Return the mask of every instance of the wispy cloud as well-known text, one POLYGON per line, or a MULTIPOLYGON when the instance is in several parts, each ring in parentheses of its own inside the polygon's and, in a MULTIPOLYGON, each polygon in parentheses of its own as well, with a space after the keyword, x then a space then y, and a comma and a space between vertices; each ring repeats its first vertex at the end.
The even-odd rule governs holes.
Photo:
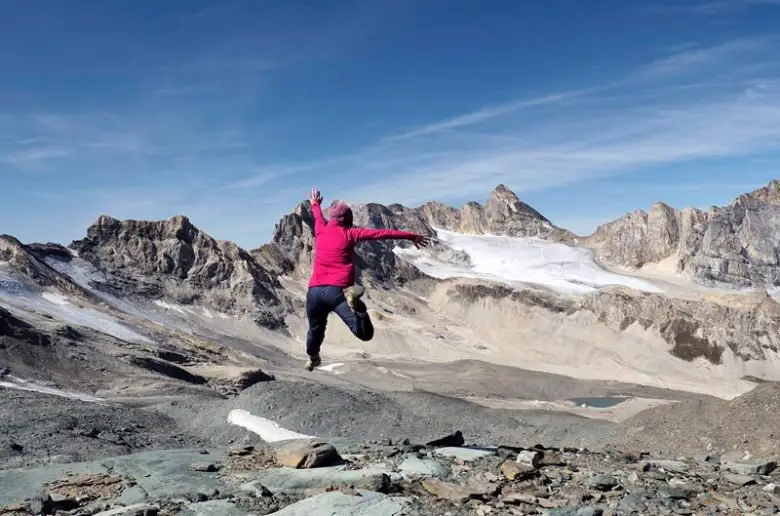
POLYGON ((686 50, 641 67, 621 79, 568 95, 554 94, 536 99, 514 101, 428 124, 382 139, 356 153, 328 158, 321 162, 298 165, 340 172, 332 177, 360 177, 359 182, 332 180, 332 187, 346 189, 354 203, 363 201, 418 203, 435 197, 441 200, 471 198, 481 195, 497 183, 507 183, 520 192, 568 185, 589 179, 609 177, 652 167, 741 156, 780 148, 780 72, 766 52, 769 40, 754 39, 729 42, 706 49, 686 50), (710 80, 738 69, 730 80, 721 82, 710 80), (677 71, 682 67, 688 72, 682 78, 677 71), (478 133, 468 130, 478 125, 478 133))
POLYGON ((715 0, 685 5, 675 5, 655 6, 647 8, 655 12, 671 14, 684 14, 714 16, 730 14, 754 8, 765 6, 780 6, 780 0, 715 0))
POLYGON ((71 152, 66 148, 54 146, 41 145, 24 149, 10 151, 4 154, 0 154, 0 161, 19 167, 34 167, 48 161, 66 157, 71 155, 71 152))
POLYGON ((395 142, 417 137, 434 134, 471 125, 500 116, 507 115, 526 108, 559 103, 568 99, 572 99, 587 93, 587 91, 574 91, 547 95, 536 98, 519 100, 496 106, 481 109, 475 112, 462 115, 446 120, 416 128, 409 131, 388 137, 386 141, 395 142))
POLYGON ((660 59, 642 68, 637 72, 636 77, 640 79, 660 78, 674 76, 689 73, 700 72, 703 67, 719 66, 724 62, 748 53, 765 49, 771 38, 749 38, 729 42, 706 48, 685 50, 665 58, 660 59))

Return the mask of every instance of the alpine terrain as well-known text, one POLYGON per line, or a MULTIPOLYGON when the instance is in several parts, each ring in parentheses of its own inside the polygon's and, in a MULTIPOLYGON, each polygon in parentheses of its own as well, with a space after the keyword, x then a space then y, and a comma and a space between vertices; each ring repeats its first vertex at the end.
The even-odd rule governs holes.
POLYGON ((279 220, 271 241, 249 250, 202 232, 183 214, 159 221, 120 220, 101 214, 81 239, 70 243, 24 243, 7 234, 0 241, 0 516, 35 514, 107 515, 198 514, 360 515, 613 514, 776 514, 780 509, 780 470, 777 466, 780 420, 780 288, 780 181, 707 211, 657 204, 601 226, 590 236, 577 235, 556 225, 500 184, 484 204, 470 202, 457 209, 434 201, 412 209, 399 204, 354 206, 356 226, 409 230, 431 236, 434 244, 422 250, 400 240, 360 243, 356 264, 377 335, 369 342, 358 341, 333 314, 317 370, 306 372, 304 299, 313 258, 313 217, 307 200, 279 220))

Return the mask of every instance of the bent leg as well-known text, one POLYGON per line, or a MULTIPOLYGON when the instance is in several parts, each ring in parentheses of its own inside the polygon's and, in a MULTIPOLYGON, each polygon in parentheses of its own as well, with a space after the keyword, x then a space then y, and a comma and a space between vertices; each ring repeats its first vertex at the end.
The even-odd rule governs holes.
POLYGON ((306 350, 309 357, 315 357, 319 356, 321 345, 324 339, 328 315, 330 308, 328 304, 321 298, 319 290, 315 287, 307 291, 306 306, 306 310, 309 326, 307 334, 306 350))
MULTIPOLYGON (((374 328, 372 322, 368 313, 364 310, 354 311, 351 309, 346 299, 342 294, 340 299, 334 309, 337 314, 345 323, 356 337, 363 341, 368 341, 372 339, 374 335, 374 328)), ((362 302, 358 304, 364 307, 366 307, 362 302)))

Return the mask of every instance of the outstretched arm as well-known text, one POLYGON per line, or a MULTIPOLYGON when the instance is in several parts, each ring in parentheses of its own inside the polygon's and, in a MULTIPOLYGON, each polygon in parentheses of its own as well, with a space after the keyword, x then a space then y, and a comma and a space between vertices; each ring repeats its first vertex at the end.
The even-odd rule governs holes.
POLYGON ((430 237, 400 230, 390 229, 353 228, 352 228, 349 229, 350 238, 355 242, 370 240, 376 240, 393 239, 410 240, 414 242, 417 247, 424 247, 428 245, 430 241, 430 237))
POLYGON ((314 217, 315 223, 315 234, 319 232, 326 224, 321 208, 322 197, 318 189, 314 188, 310 194, 310 200, 312 207, 312 212, 314 217))

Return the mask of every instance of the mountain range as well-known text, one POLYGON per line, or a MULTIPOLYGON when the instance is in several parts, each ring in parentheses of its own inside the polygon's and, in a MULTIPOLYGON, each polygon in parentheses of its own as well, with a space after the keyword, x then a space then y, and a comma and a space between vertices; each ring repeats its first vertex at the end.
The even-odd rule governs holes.
MULTIPOLYGON (((780 378, 780 307, 779 303, 780 183, 775 181, 722 207, 677 210, 661 203, 598 227, 592 235, 579 235, 558 226, 499 184, 483 205, 472 201, 457 209, 434 201, 417 207, 371 204, 353 206, 356 225, 408 230, 433 236, 432 246, 421 250, 402 240, 361 243, 355 260, 377 334, 371 342, 360 342, 333 316, 323 348, 323 364, 311 373, 303 369, 306 325, 304 300, 314 252, 312 208, 307 200, 279 219, 271 241, 248 250, 202 232, 183 214, 159 221, 119 220, 103 214, 87 229, 84 238, 70 243, 23 243, 9 234, 0 236, 0 493, 0 515, 53 513, 54 497, 36 502, 30 490, 77 462, 82 470, 124 471, 146 487, 139 500, 172 505, 202 480, 161 467, 233 445, 225 460, 261 461, 241 466, 276 475, 262 456, 236 447, 320 437, 365 451, 392 442, 377 452, 396 469, 416 460, 460 478, 458 462, 443 467, 410 442, 500 444, 535 454, 529 443, 543 441, 581 453, 570 458, 589 471, 596 466, 636 486, 588 499, 638 507, 634 494, 657 509, 683 513, 694 501, 664 495, 667 470, 649 471, 646 480, 622 478, 620 458, 608 449, 647 450, 665 458, 707 453, 696 466, 698 483, 715 469, 710 457, 778 453, 776 386, 780 378), (602 450, 597 458, 582 454, 585 448, 602 450), (11 504, 23 497, 27 513, 11 504)), ((258 488, 250 505, 271 513, 294 502, 279 493, 316 480, 282 471, 285 479, 273 496, 258 488)), ((416 479, 397 488, 427 506, 420 514, 453 513, 454 505, 441 506, 441 490, 430 499, 416 479)), ((224 482, 214 491, 191 499, 241 505, 224 482)), ((588 475, 567 482, 565 473, 552 494, 560 498, 572 481, 584 489, 597 489, 588 475)), ((755 507, 774 504, 768 487, 743 493, 755 507)), ((776 463, 759 461, 723 467, 756 475, 776 463)), ((87 499, 57 497, 74 514, 85 514, 87 499)), ((492 487, 478 496, 498 508, 505 498, 492 487)), ((246 474, 233 469, 219 477, 229 484, 247 480, 246 474)), ((98 475, 79 482, 89 492, 108 480, 98 475)), ((540 510, 551 493, 521 499, 540 510)), ((218 472, 219 464, 192 464, 192 471, 218 472)), ((114 493, 105 497, 123 505, 131 498, 114 493)), ((319 482, 332 482, 337 470, 326 470, 319 482)), ((726 480, 754 486, 755 478, 726 480)), ((519 478, 539 486, 539 475, 519 478)), ((373 489, 390 490, 384 477, 373 489)), ((678 473, 686 464, 666 461, 678 473)), ((318 444, 311 458, 330 449, 318 444)))
MULTIPOLYGON (((780 380, 777 360, 780 311, 771 295, 780 283, 780 183, 774 181, 759 190, 739 196, 730 205, 703 211, 692 208, 678 210, 661 203, 598 227, 592 235, 582 237, 557 226, 502 185, 495 188, 484 205, 472 201, 457 209, 434 201, 415 208, 370 204, 355 206, 355 224, 369 227, 404 229, 434 236, 434 245, 424 252, 398 241, 366 242, 359 247, 356 263, 380 328, 378 340, 362 349, 335 325, 324 353, 335 357, 413 358, 437 361, 471 359, 559 374, 618 381, 729 396, 748 390, 747 377, 780 380), (551 342, 561 346, 557 357, 549 352, 551 342), (720 387, 709 385, 717 377, 720 387)), ((5 326, 25 323, 37 332, 37 322, 65 325, 101 338, 128 340, 184 353, 173 343, 183 331, 189 340, 207 342, 229 353, 248 353, 262 342, 293 356, 300 355, 304 332, 303 295, 313 256, 313 221, 308 200, 280 219, 271 241, 249 251, 203 233, 181 214, 162 221, 117 220, 103 214, 87 230, 84 238, 68 244, 23 244, 10 235, 0 235, 0 296, 5 326)), ((5 347, 0 361, 13 371, 18 358, 5 347)), ((32 379, 46 380, 49 367, 31 368, 32 379)))

